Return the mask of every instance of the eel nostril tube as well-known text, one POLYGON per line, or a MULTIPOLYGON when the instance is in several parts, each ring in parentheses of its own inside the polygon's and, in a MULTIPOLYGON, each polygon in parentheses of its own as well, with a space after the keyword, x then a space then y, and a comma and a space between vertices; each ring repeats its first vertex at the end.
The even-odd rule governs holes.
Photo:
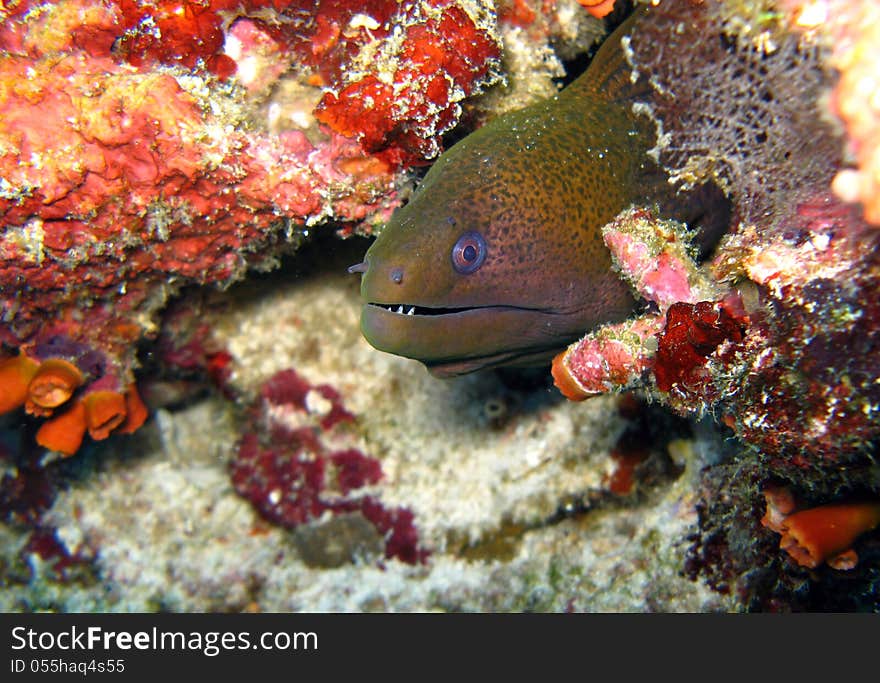
POLYGON ((368 270, 368 265, 365 261, 360 263, 347 267, 347 272, 351 274, 360 273, 364 273, 368 270))

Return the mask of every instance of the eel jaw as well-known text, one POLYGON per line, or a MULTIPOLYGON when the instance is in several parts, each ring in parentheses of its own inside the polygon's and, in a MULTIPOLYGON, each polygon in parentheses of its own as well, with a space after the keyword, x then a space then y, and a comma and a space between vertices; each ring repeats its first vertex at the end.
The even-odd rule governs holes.
POLYGON ((361 329, 368 342, 379 350, 424 362, 434 376, 444 377, 467 373, 487 367, 516 363, 523 358, 550 357, 550 351, 562 348, 570 339, 561 340, 557 333, 558 315, 547 311, 509 306, 487 306, 464 308, 445 308, 408 304, 367 303, 362 308, 361 329))
MULTIPOLYGON (((424 316, 450 315, 475 310, 480 307, 445 308, 429 307, 419 305, 407 304, 392 304, 368 303, 365 305, 381 308, 396 315, 404 315, 411 316, 415 315, 424 316)), ((491 306, 486 308, 500 308, 491 306)))

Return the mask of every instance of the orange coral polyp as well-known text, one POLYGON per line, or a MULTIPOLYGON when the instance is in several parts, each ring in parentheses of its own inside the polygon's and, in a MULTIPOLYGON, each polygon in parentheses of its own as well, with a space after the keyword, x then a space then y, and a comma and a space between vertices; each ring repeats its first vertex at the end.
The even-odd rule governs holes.
POLYGON ((86 412, 85 407, 81 401, 76 401, 68 410, 44 422, 36 433, 36 440, 39 445, 51 450, 59 452, 67 456, 75 454, 80 447, 86 431, 86 412))
POLYGON ((106 438, 125 421, 127 415, 126 400, 124 395, 116 391, 100 390, 88 394, 84 399, 86 423, 90 436, 96 440, 101 440, 106 438))
POLYGON ((125 393, 126 415, 125 420, 118 429, 119 433, 128 434, 132 433, 138 429, 146 420, 148 416, 148 410, 138 393, 134 384, 132 384, 125 393))
POLYGON ((579 3, 593 16, 600 19, 608 15, 614 9, 615 0, 578 0, 579 3))
POLYGON ((831 504, 797 512, 787 517, 782 524, 782 538, 779 545, 799 564, 806 567, 815 568, 825 561, 832 560, 847 551, 859 536, 880 524, 880 502, 868 502, 864 503, 831 504))
POLYGON ((555 385, 566 398, 572 401, 581 401, 594 395, 583 388, 572 375, 566 364, 566 360, 567 350, 556 355, 553 360, 551 370, 555 385))
POLYGON ((37 362, 24 355, 20 355, 0 361, 0 414, 12 411, 20 407, 25 403, 28 393, 28 387, 39 366, 37 362))
POLYGON ((84 378, 81 372, 74 364, 62 359, 52 358, 42 362, 29 384, 27 399, 29 413, 43 413, 40 409, 53 409, 65 403, 71 396, 75 390, 83 384, 84 378))

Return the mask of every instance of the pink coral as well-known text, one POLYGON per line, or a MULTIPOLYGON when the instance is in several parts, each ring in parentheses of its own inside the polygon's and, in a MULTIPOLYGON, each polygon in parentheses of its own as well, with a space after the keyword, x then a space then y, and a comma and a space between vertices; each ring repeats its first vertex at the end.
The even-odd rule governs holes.
POLYGON ((876 412, 880 399, 877 337, 880 315, 874 296, 880 276, 877 242, 879 238, 858 218, 857 211, 826 194, 811 202, 797 205, 784 221, 759 233, 754 227, 743 227, 727 240, 711 265, 713 273, 667 250, 669 224, 638 210, 626 211, 608 227, 605 235, 619 268, 645 298, 655 303, 660 310, 629 321, 600 328, 572 346, 554 361, 554 378, 565 395, 574 399, 645 384, 654 388, 660 398, 683 413, 712 409, 723 415, 740 436, 772 453, 798 454, 807 452, 834 460, 858 451, 878 435, 876 412), (737 289, 724 291, 721 282, 738 281, 737 289), (700 300, 699 290, 717 293, 711 300, 700 300), (684 300, 672 303, 665 294, 671 292, 684 300), (655 228, 654 240, 645 228, 655 228))
POLYGON ((553 361, 556 383, 568 398, 579 399, 598 393, 644 385, 651 387, 659 398, 683 413, 711 410, 727 417, 725 421, 743 438, 797 465, 801 452, 836 460, 857 452, 880 434, 876 413, 880 400, 877 330, 880 326, 880 310, 874 296, 880 276, 878 237, 859 217, 857 210, 824 193, 811 202, 799 203, 782 221, 761 231, 745 225, 727 239, 709 268, 699 268, 683 253, 669 253, 669 223, 649 219, 650 214, 637 210, 627 211, 605 229, 617 266, 643 296, 660 310, 623 323, 601 327, 570 347, 553 361), (721 282, 737 282, 736 289, 725 290, 721 282), (683 300, 670 302, 669 291, 683 300))
MULTIPOLYGON (((552 371, 557 387, 570 399, 581 400, 597 393, 630 388, 641 384, 646 369, 657 368, 654 360, 659 340, 663 341, 670 324, 667 319, 667 308, 680 306, 682 302, 695 303, 701 299, 718 294, 722 290, 697 267, 689 253, 689 242, 682 226, 672 221, 659 221, 650 211, 634 208, 623 212, 603 229, 603 236, 618 269, 640 295, 659 306, 659 313, 649 313, 629 321, 602 327, 571 346, 554 360, 552 371)), ((673 385, 664 371, 668 366, 664 365, 658 381, 663 391, 669 391, 673 385)), ((675 308, 673 319, 680 321, 680 308, 675 308)), ((667 352, 661 349, 661 359, 670 358, 667 352)), ((713 306, 708 301, 696 306, 713 306)))
POLYGON ((663 328, 664 316, 647 315, 631 321, 602 327, 598 331, 589 334, 556 356, 551 367, 555 385, 568 400, 583 400, 595 395, 639 386, 643 380, 643 373, 651 367, 655 346, 651 341, 663 328))
POLYGON ((733 380, 728 407, 739 435, 773 453, 811 453, 835 461, 857 452, 880 434, 877 412, 880 401, 880 342, 876 331, 880 328, 880 311, 875 294, 880 283, 879 238, 859 216, 859 210, 824 192, 811 201, 797 205, 786 219, 769 230, 745 229, 734 236, 713 264, 718 276, 727 278, 745 275, 756 285, 757 305, 741 358, 731 359, 727 367, 733 380))

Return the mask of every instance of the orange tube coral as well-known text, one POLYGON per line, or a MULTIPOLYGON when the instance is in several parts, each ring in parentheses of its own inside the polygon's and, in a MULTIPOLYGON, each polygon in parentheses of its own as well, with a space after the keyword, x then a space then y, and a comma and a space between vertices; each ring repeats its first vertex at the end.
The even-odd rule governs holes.
POLYGON ((563 351, 556 355, 552 362, 551 371, 555 385, 566 398, 572 401, 581 401, 596 394, 587 392, 577 381, 569 370, 565 362, 567 351, 563 351))
POLYGON ((101 390, 87 394, 84 398, 86 424, 91 437, 96 440, 101 440, 107 438, 111 432, 125 421, 127 413, 125 396, 119 392, 106 390, 101 390))
POLYGON ((86 429, 86 414, 85 407, 81 401, 76 401, 68 410, 44 422, 36 433, 36 440, 38 444, 53 451, 57 451, 67 456, 75 454, 82 442, 86 429))
POLYGON ((28 388, 26 407, 27 412, 36 415, 50 414, 51 410, 65 403, 73 393, 84 381, 83 375, 75 365, 63 359, 52 358, 42 362, 30 382, 28 388))
POLYGON ((129 434, 135 431, 144 423, 148 416, 148 410, 138 393, 134 384, 131 384, 125 394, 126 418, 119 428, 119 432, 125 434, 129 434))
POLYGON ((593 16, 600 19, 608 15, 613 10, 614 4, 614 0, 578 0, 579 3, 593 16))
POLYGON ((23 405, 27 398, 29 384, 38 369, 38 363, 21 353, 20 355, 0 361, 0 414, 6 413, 23 405))
MULTIPOLYGON (((783 535, 779 545, 800 565, 813 568, 826 561, 833 561, 846 552, 859 536, 880 524, 880 501, 858 503, 826 505, 794 513, 786 518, 781 525, 783 535)), ((847 565, 854 566, 851 560, 847 565)))

